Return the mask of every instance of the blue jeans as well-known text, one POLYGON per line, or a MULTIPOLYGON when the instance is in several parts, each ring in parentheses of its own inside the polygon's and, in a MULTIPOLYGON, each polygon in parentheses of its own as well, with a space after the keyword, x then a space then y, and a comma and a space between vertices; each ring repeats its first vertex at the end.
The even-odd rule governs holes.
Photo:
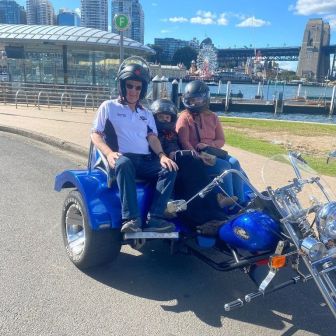
POLYGON ((135 179, 138 178, 150 181, 156 181, 156 188, 154 194, 153 201, 150 210, 150 217, 162 217, 168 201, 172 193, 176 175, 175 171, 171 172, 161 166, 159 159, 150 155, 145 155, 129 153, 124 153, 116 162, 115 170, 116 178, 120 194, 122 213, 122 219, 124 220, 136 218, 140 216, 137 200, 136 187, 135 179))
MULTIPOLYGON (((234 174, 227 174, 223 179, 223 188, 229 196, 238 196, 238 202, 245 202, 244 191, 244 186, 243 181, 238 175, 234 174)), ((229 169, 233 169, 241 171, 241 168, 239 162, 237 159, 227 154, 227 158, 225 160, 217 158, 215 166, 206 166, 207 171, 209 175, 217 175, 221 174, 225 170, 229 169)))

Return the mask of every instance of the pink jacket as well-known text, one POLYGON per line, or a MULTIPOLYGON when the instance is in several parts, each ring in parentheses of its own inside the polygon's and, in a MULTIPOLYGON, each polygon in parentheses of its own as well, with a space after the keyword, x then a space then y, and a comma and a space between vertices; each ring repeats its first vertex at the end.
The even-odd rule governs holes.
POLYGON ((188 111, 184 110, 179 117, 177 121, 176 128, 178 134, 179 140, 183 149, 196 150, 196 145, 200 142, 207 144, 211 146, 219 148, 223 147, 225 140, 223 129, 217 115, 213 112, 209 113, 200 113, 194 121, 193 115, 188 111), (197 122, 200 138, 201 141, 199 141, 196 131, 195 123, 197 122))

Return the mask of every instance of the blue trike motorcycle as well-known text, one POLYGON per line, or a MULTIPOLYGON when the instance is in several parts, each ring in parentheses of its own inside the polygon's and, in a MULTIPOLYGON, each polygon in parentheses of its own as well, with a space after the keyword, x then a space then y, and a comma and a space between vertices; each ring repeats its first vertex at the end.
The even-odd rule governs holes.
MULTIPOLYGON (((245 181, 246 196, 251 202, 244 208, 235 207, 235 211, 228 214, 228 219, 219 224, 215 233, 210 234, 201 228, 193 229, 178 216, 173 219, 177 232, 167 233, 141 232, 124 234, 120 233, 121 221, 121 208, 118 187, 111 177, 111 173, 106 159, 98 150, 98 160, 91 147, 87 170, 67 170, 58 175, 55 182, 55 190, 60 191, 65 188, 72 189, 66 198, 63 206, 61 223, 65 247, 68 257, 80 270, 112 262, 118 256, 122 245, 128 244, 135 249, 139 249, 150 240, 157 239, 168 241, 172 253, 186 252, 197 257, 220 272, 240 269, 250 276, 257 286, 255 291, 224 305, 227 311, 240 307, 256 298, 293 284, 313 279, 332 313, 336 316, 336 199, 326 182, 312 170, 297 153, 291 152, 287 155, 278 155, 267 161, 262 172, 265 189, 261 192, 256 189, 245 175, 235 170, 224 171, 189 200, 173 200, 167 207, 170 212, 178 213, 185 210, 195 197, 203 197, 215 188, 220 188, 220 183, 225 174, 237 174, 245 181), (292 268, 296 275, 279 284, 275 284, 274 279, 283 268, 292 268), (274 181, 274 171, 277 177, 274 181)), ((153 193, 153 186, 143 181, 137 181, 138 202, 143 222, 146 217, 153 193)))

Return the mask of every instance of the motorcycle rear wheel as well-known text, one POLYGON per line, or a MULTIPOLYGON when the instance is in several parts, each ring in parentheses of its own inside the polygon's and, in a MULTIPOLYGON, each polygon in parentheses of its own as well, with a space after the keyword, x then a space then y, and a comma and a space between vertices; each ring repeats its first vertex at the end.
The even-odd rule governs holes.
POLYGON ((61 225, 63 239, 67 254, 70 260, 80 269, 85 269, 106 264, 111 262, 119 255, 121 247, 121 234, 119 229, 114 229, 92 230, 89 224, 87 212, 81 194, 76 190, 70 192, 64 202, 61 225))

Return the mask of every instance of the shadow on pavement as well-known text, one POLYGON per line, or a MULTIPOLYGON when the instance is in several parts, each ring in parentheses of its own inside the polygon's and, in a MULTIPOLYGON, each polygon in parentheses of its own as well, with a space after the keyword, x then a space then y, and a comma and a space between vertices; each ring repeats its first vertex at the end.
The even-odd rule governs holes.
POLYGON ((323 306, 323 301, 314 283, 293 286, 256 300, 240 309, 229 312, 224 311, 224 304, 255 290, 253 283, 242 271, 222 272, 216 271, 192 256, 180 255, 170 256, 168 246, 163 246, 162 242, 149 242, 143 249, 141 255, 133 255, 123 252, 116 261, 109 266, 89 271, 85 274, 106 285, 129 294, 157 301, 175 301, 175 304, 160 304, 165 311, 178 313, 191 311, 201 320, 208 325, 221 328, 230 325, 232 319, 265 327, 271 330, 282 330, 289 325, 293 326, 282 335, 287 336, 293 335, 299 330, 303 330, 320 335, 334 335, 334 319, 328 308, 323 306))

